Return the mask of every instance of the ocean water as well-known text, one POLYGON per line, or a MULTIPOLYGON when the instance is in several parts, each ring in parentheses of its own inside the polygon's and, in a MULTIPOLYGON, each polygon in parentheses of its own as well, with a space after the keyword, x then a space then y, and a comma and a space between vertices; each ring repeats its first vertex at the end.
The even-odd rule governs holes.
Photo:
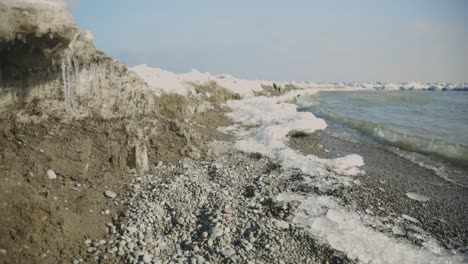
MULTIPOLYGON (((448 179, 448 174, 454 174, 446 168, 451 168, 457 175, 457 170, 448 165, 455 164, 464 168, 468 167, 468 92, 414 91, 324 91, 299 100, 300 111, 309 111, 326 120, 331 132, 336 136, 343 137, 350 140, 365 140, 384 145, 401 156, 435 170, 448 179)), ((468 175, 465 177, 458 175, 459 181, 468 184, 468 175)))

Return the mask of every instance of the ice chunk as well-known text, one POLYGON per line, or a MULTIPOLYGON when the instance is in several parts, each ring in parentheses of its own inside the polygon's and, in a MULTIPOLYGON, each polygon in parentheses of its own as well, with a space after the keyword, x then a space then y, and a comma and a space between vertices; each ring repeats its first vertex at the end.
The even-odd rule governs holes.
POLYGON ((414 200, 422 202, 427 202, 431 199, 428 197, 420 194, 409 192, 405 194, 407 195, 406 196, 411 199, 414 200))

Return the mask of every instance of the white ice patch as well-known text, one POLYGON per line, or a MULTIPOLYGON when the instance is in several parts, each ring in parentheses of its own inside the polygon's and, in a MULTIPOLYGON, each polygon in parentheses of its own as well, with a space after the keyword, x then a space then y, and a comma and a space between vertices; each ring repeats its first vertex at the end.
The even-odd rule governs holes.
POLYGON ((409 192, 405 194, 407 195, 406 196, 411 199, 414 200, 422 202, 427 202, 431 199, 428 197, 420 194, 414 193, 409 192))
MULTIPOLYGON (((237 132, 238 140, 234 145, 240 150, 247 152, 257 152, 279 161, 285 169, 301 170, 305 183, 321 189, 332 189, 338 186, 348 186, 353 183, 353 179, 349 177, 361 173, 360 166, 364 165, 363 159, 358 155, 354 154, 334 159, 322 159, 312 155, 302 155, 287 147, 287 135, 290 130, 297 130, 311 133, 317 130, 326 128, 325 121, 307 112, 297 112, 297 105, 285 102, 297 97, 298 92, 292 92, 282 96, 270 98, 264 97, 258 97, 237 101, 228 102, 229 107, 233 110, 229 115, 233 120, 242 123, 244 127, 237 125, 225 130, 237 132)), ((413 245, 408 242, 400 241, 380 233, 365 225, 363 221, 371 222, 375 220, 366 216, 362 218, 354 212, 349 211, 342 206, 337 198, 312 195, 307 197, 297 194, 281 194, 276 198, 281 201, 297 201, 301 202, 292 223, 306 228, 318 240, 328 244, 335 249, 344 252, 350 259, 356 259, 364 263, 460 263, 464 260, 458 255, 451 255, 439 247, 437 242, 430 238, 425 240, 425 247, 421 248, 413 245)), ((299 94, 313 93, 317 90, 302 90, 299 94)))
POLYGON ((280 201, 300 201, 301 203, 297 210, 293 220, 293 224, 303 227, 320 240, 327 243, 335 249, 346 253, 349 258, 356 259, 361 263, 463 263, 463 258, 460 256, 452 255, 442 249, 432 240, 427 243, 426 248, 420 248, 410 244, 387 236, 368 227, 364 226, 360 218, 356 213, 348 211, 339 204, 337 199, 329 196, 317 196, 313 195, 308 197, 292 194, 279 194, 277 198, 280 201))

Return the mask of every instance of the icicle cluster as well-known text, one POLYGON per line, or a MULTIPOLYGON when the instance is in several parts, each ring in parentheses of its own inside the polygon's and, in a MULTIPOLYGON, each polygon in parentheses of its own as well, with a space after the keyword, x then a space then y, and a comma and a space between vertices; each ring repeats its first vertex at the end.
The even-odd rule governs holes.
POLYGON ((73 89, 74 85, 79 79, 79 65, 77 61, 71 58, 70 52, 66 52, 65 58, 62 58, 62 75, 64 92, 65 102, 65 107, 67 111, 73 111, 75 108, 74 93, 73 89))

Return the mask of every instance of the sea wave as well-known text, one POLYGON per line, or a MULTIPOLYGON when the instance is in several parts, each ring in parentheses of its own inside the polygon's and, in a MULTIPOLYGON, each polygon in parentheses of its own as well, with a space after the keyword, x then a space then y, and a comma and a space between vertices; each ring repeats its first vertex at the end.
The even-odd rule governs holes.
POLYGON ((349 127, 355 129, 384 142, 409 151, 413 151, 440 156, 452 160, 468 165, 468 146, 458 144, 454 144, 444 140, 427 138, 419 136, 401 133, 394 130, 390 127, 384 125, 362 120, 342 116, 334 112, 323 110, 319 111, 324 118, 342 123, 349 127))

